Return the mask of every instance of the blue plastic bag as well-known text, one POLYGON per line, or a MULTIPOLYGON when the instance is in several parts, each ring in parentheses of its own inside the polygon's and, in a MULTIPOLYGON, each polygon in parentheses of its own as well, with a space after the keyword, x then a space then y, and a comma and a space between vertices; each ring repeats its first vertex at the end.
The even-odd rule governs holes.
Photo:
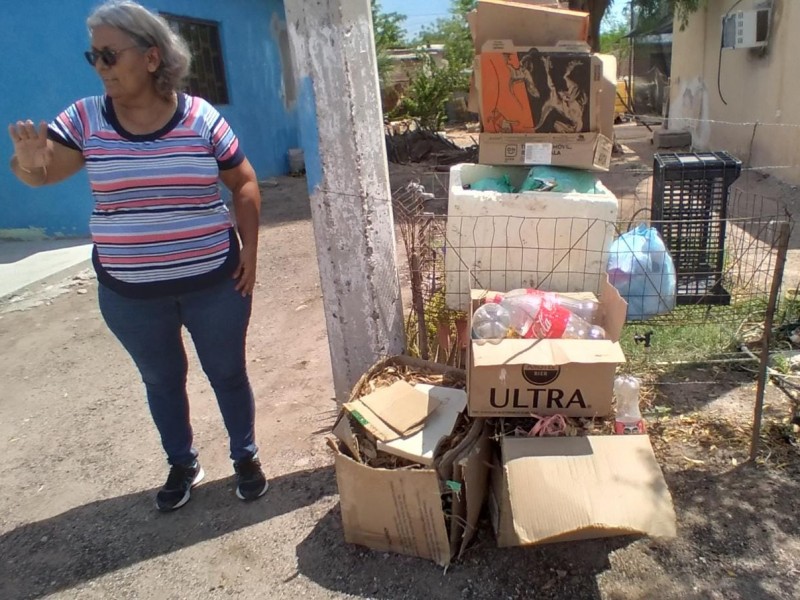
POLYGON ((490 177, 484 178, 477 181, 470 186, 470 189, 478 191, 494 191, 504 193, 516 193, 508 175, 503 175, 495 178, 490 177))
POLYGON ((530 169, 526 179, 523 183, 520 191, 536 191, 540 190, 564 193, 572 193, 597 194, 602 192, 599 186, 599 178, 587 171, 563 167, 541 166, 535 166, 530 169))
POLYGON ((609 280, 628 303, 627 320, 645 320, 670 311, 674 308, 676 299, 676 274, 673 261, 656 229, 642 223, 635 228, 621 235, 611 246, 608 267, 609 280))

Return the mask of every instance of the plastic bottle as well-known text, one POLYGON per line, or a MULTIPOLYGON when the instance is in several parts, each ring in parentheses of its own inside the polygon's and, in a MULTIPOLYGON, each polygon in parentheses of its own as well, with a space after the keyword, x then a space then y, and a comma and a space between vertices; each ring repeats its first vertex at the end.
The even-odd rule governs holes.
POLYGON ((510 324, 510 315, 508 310, 499 304, 495 303, 487 303, 480 306, 473 315, 472 320, 472 339, 501 339, 508 336, 510 324))
POLYGON ((642 434, 646 432, 645 423, 640 412, 639 403, 640 382, 638 378, 631 376, 619 376, 615 379, 614 386, 614 390, 617 404, 616 408, 615 429, 615 434, 642 434))
POLYGON ((528 337, 545 338, 581 339, 600 340, 606 339, 606 333, 603 328, 588 322, 562 305, 559 300, 545 296, 542 300, 542 304, 532 329, 533 335, 528 337))
POLYGON ((510 327, 519 338, 533 338, 533 327, 536 321, 541 305, 542 296, 525 294, 511 297, 504 297, 499 304, 508 310, 510 317, 510 327))
POLYGON ((563 306, 588 322, 594 324, 599 314, 599 302, 592 300, 581 300, 553 292, 546 292, 530 288, 520 288, 509 291, 501 297, 504 300, 508 300, 527 297, 531 298, 554 297, 563 306))

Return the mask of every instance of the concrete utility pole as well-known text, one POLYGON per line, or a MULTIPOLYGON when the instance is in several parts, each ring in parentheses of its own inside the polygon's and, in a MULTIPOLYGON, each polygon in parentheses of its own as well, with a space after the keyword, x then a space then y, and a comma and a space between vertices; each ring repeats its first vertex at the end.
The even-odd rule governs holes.
POLYGON ((404 321, 396 262, 395 237, 370 5, 369 0, 286 0, 287 25, 299 79, 298 114, 305 160, 336 398, 339 402, 346 400, 357 379, 381 357, 405 351, 404 321))

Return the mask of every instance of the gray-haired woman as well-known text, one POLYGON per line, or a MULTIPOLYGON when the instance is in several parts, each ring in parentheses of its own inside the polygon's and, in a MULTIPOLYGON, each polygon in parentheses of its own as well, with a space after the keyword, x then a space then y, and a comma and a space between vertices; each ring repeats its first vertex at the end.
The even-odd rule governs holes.
POLYGON ((237 496, 245 501, 259 498, 269 487, 257 456, 254 431, 255 405, 245 366, 245 341, 256 274, 260 195, 255 173, 227 122, 207 101, 179 92, 189 69, 190 57, 185 44, 161 18, 131 0, 103 4, 88 19, 92 48, 84 54, 101 79, 106 94, 76 101, 48 124, 19 121, 8 128, 15 149, 10 168, 20 180, 32 186, 56 183, 86 167, 95 204, 90 223, 94 245, 93 262, 98 277, 100 310, 107 324, 134 360, 145 384, 149 406, 171 468, 166 482, 157 495, 157 507, 164 511, 175 510, 189 501, 191 490, 204 476, 194 446, 186 387, 187 361, 180 330, 186 326, 216 395, 230 439, 230 450, 237 478, 237 496), (237 218, 236 229, 219 195, 219 179, 231 190, 237 218))

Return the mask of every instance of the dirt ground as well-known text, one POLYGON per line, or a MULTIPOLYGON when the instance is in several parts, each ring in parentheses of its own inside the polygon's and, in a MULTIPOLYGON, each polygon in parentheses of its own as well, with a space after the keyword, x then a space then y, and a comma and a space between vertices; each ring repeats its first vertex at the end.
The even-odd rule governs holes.
MULTIPOLYGON (((509 599, 618 600, 657 599, 797 599, 800 568, 800 458, 781 462, 765 454, 757 464, 745 463, 755 383, 751 373, 730 370, 674 371, 666 375, 654 403, 671 407, 671 418, 652 424, 652 437, 677 509, 679 536, 671 541, 626 537, 527 548, 497 549, 485 518, 474 546, 445 572, 428 561, 376 552, 344 543, 332 459, 324 441, 336 412, 308 198, 303 179, 286 177, 265 186, 259 276, 248 346, 249 369, 257 400, 257 434, 271 489, 260 501, 245 505, 235 498, 224 429, 212 393, 190 348, 189 388, 196 441, 207 476, 185 508, 163 516, 154 509, 154 496, 167 471, 134 366, 101 321, 96 300, 97 284, 89 271, 36 286, 0 307, 0 598, 246 598, 509 599)), ((767 393, 767 420, 777 422, 789 412, 784 394, 771 386, 767 393)), ((393 167, 393 189, 414 177, 437 177, 425 168, 393 167)))

